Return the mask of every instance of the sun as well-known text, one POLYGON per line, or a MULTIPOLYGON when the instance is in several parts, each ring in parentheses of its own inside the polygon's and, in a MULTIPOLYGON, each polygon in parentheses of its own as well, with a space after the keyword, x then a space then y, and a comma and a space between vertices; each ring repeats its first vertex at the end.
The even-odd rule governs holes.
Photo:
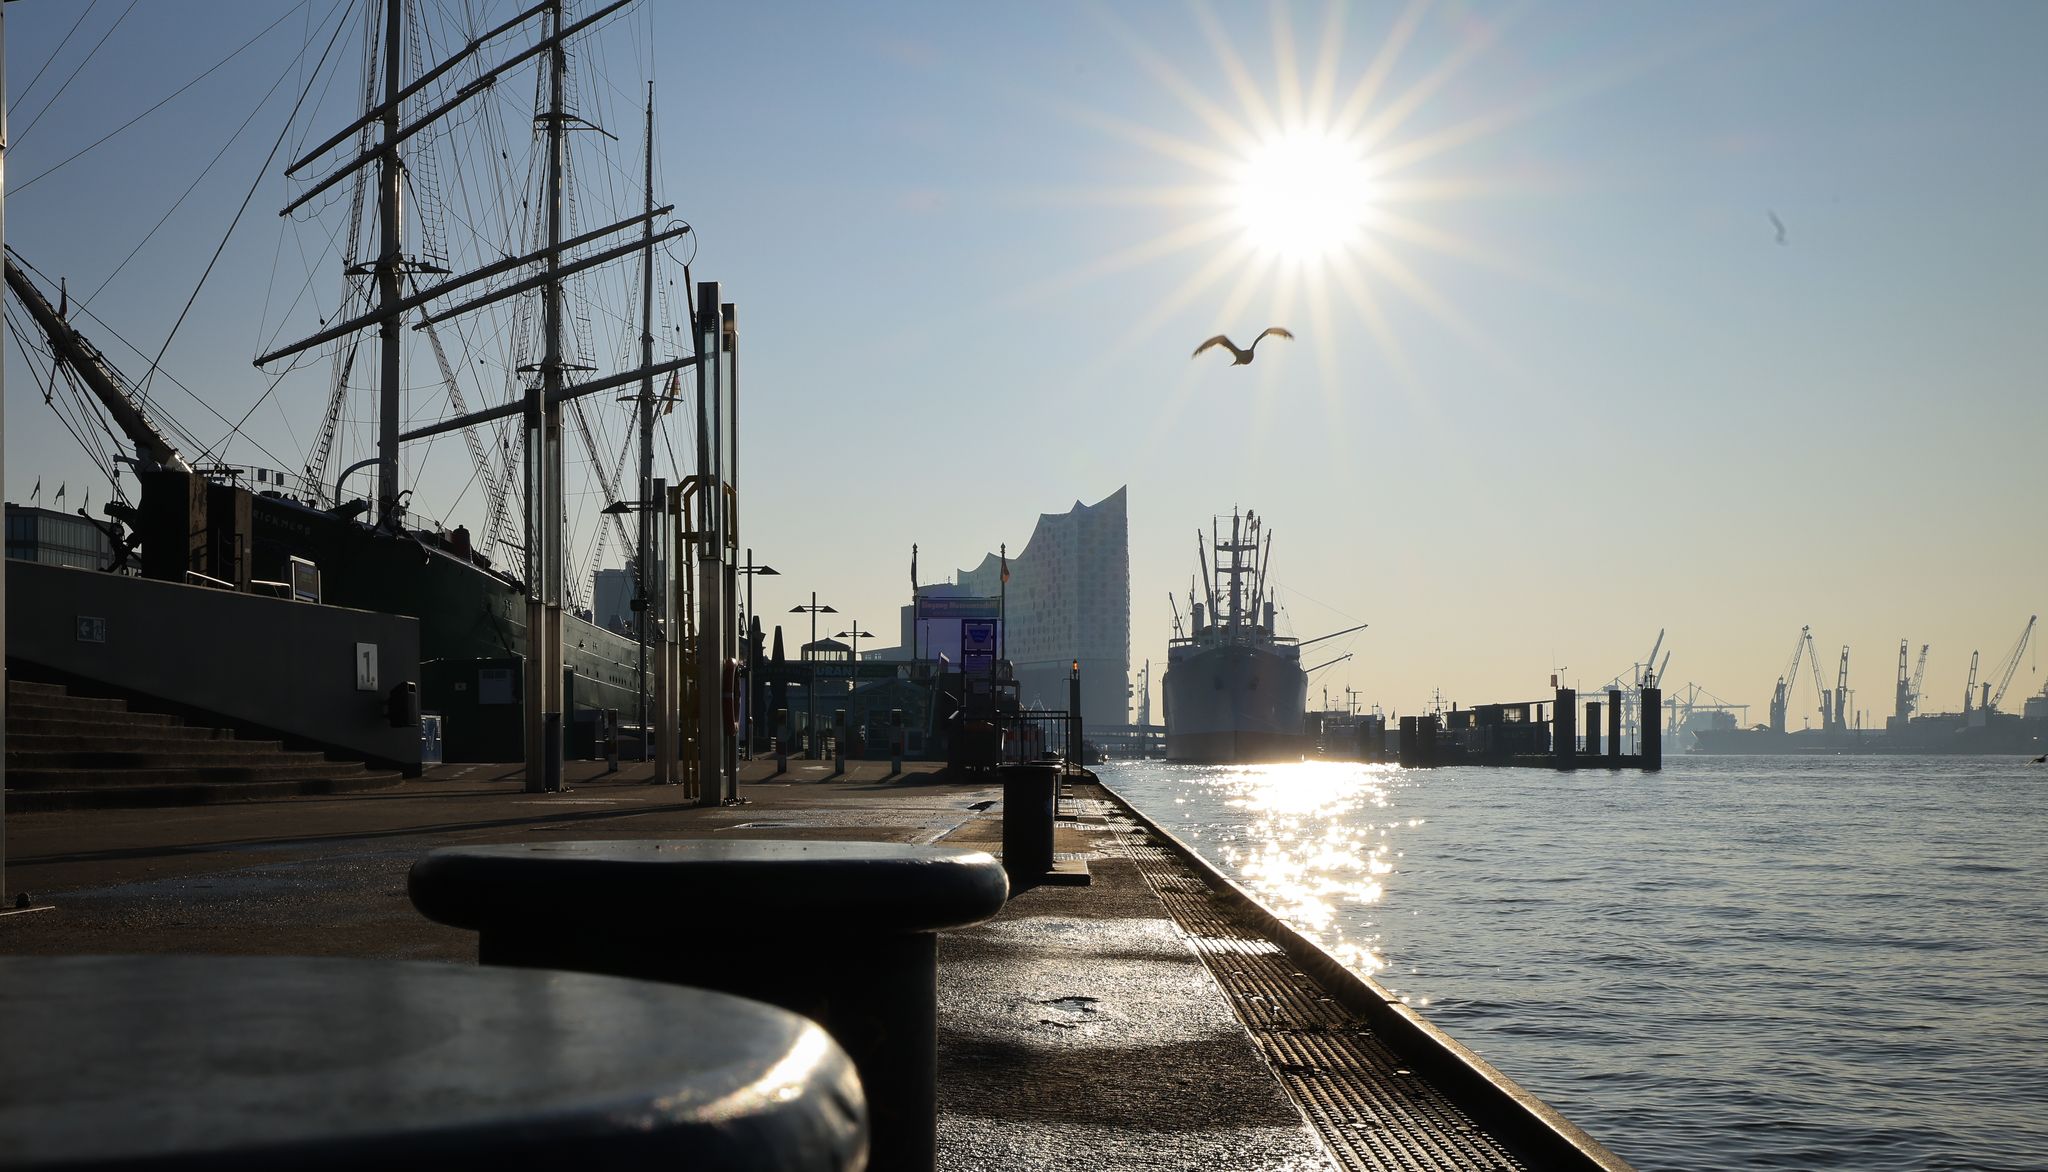
POLYGON ((1247 154, 1229 187, 1229 201, 1247 244, 1268 257, 1291 262, 1316 262, 1348 251, 1362 238, 1375 217, 1373 166, 1359 145, 1322 129, 1300 129, 1262 140, 1247 154))

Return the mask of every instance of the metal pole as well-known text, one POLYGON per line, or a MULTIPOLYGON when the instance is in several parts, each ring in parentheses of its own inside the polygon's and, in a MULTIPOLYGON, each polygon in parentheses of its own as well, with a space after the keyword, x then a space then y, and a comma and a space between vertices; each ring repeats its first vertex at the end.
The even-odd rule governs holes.
POLYGON ((816 671, 815 644, 817 640, 816 622, 818 610, 815 591, 812 591, 810 641, 805 650, 805 658, 808 664, 806 694, 808 713, 805 741, 805 760, 816 760, 819 756, 817 740, 816 671))
MULTIPOLYGON (((721 344, 724 364, 723 387, 727 403, 725 441, 728 451, 720 502, 723 517, 721 555, 725 576, 724 655, 728 663, 738 661, 743 634, 737 618, 738 591, 736 558, 732 554, 739 542, 738 493, 737 352, 736 310, 733 303, 721 302, 721 344)), ((719 740, 724 763, 722 799, 737 800, 738 743, 737 728, 722 719, 719 740)), ((735 669, 733 686, 740 687, 739 675, 735 669)), ((742 698, 735 696, 736 706, 742 698)))
POLYGON ((752 736, 755 660, 751 624, 758 621, 753 602, 753 591, 755 572, 751 547, 746 549, 746 581, 745 606, 741 620, 744 648, 742 656, 741 681, 742 690, 741 709, 743 718, 742 741, 744 754, 751 758, 754 743, 752 736))
MULTIPOLYGON (((4 6, 0 6, 0 247, 4 247, 5 160, 8 132, 6 111, 4 6)), ((0 906, 4 906, 7 896, 5 834, 6 778, 4 754, 0 754, 0 906)), ((4 332, 0 331, 0 480, 4 480, 4 332)), ((0 620, 0 739, 4 739, 5 719, 5 622, 0 620)), ((0 616, 5 614, 5 580, 4 567, 0 567, 0 616)))
POLYGON ((699 806, 719 805, 724 802, 724 750, 722 662, 727 624, 722 594, 726 575, 722 564, 725 523, 722 476, 723 364, 720 358, 723 343, 718 281, 698 283, 697 344, 698 360, 698 487, 700 504, 697 543, 699 625, 697 630, 698 732, 697 758, 700 783, 699 806))

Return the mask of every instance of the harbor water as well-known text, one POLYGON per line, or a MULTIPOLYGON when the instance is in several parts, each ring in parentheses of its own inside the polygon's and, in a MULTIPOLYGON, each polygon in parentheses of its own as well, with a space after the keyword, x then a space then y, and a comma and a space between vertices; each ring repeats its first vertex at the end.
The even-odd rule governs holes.
POLYGON ((1640 1169, 2044 1169, 2048 1159, 2048 767, 2012 758, 1686 758, 1671 759, 1662 773, 1472 768, 1421 770, 1330 763, 1229 767, 1122 761, 1100 767, 1103 780, 1353 967, 1376 979, 1640 1169))

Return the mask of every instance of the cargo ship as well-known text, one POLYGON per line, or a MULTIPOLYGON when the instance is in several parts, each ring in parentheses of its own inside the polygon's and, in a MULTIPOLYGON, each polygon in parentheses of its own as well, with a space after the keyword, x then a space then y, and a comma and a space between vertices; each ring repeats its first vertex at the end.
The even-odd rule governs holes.
POLYGON ((1162 688, 1166 758, 1171 761, 1216 763, 1293 761, 1303 758, 1313 748, 1305 726, 1307 675, 1301 665, 1301 643, 1274 632, 1275 608, 1265 580, 1271 541, 1255 513, 1232 511, 1225 537, 1222 518, 1213 518, 1209 535, 1197 538, 1202 587, 1189 593, 1190 624, 1183 628, 1177 606, 1162 688))

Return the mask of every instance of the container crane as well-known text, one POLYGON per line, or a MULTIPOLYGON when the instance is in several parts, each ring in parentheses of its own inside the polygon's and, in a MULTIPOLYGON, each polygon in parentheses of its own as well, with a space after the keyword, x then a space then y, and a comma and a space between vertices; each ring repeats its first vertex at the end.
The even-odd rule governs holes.
POLYGON ((2030 616, 2015 644, 1995 673, 2000 677, 1996 690, 1991 695, 1986 705, 1987 712, 1996 711, 2005 694, 2024 652, 2038 616, 2030 616))

